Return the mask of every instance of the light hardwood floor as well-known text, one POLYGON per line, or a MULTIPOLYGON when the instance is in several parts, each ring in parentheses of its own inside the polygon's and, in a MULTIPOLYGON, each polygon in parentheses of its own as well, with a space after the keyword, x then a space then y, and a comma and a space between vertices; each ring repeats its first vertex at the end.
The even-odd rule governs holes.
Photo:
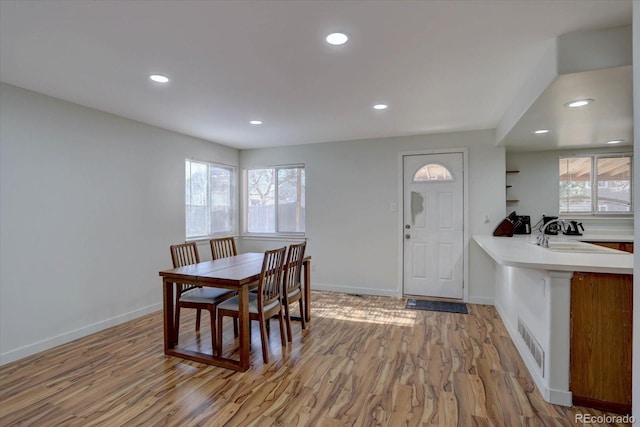
MULTIPOLYGON (((262 364, 257 324, 252 325, 252 367, 248 372, 240 373, 166 356, 163 352, 162 312, 158 312, 5 366, 0 367, 0 425, 57 426, 125 425, 140 426, 162 425, 241 426, 375 426, 574 426, 575 414, 603 415, 598 411, 578 407, 568 408, 548 404, 541 397, 496 312, 492 306, 469 305, 470 315, 405 310, 405 299, 312 292, 312 323, 304 333, 295 321, 293 344, 282 348, 274 321, 270 341, 271 365, 262 364)), ((184 310, 180 340, 182 344, 203 349, 210 347, 210 331, 204 325, 198 340, 193 330, 195 310, 184 310)), ((225 323, 224 345, 227 352, 235 351, 231 321, 225 323)))

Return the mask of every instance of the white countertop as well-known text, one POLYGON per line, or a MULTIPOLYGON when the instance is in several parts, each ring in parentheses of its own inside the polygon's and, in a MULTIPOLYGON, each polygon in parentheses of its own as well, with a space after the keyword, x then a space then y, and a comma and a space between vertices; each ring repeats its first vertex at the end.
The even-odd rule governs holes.
MULTIPOLYGON (((554 271, 568 271, 591 272, 621 274, 633 274, 633 253, 586 253, 556 252, 529 242, 535 240, 537 234, 530 235, 517 235, 513 237, 496 237, 489 235, 476 235, 472 237, 479 246, 483 249, 499 264, 509 266, 554 271)), ((549 236, 551 241, 568 241, 572 240, 589 241, 630 241, 626 240, 613 239, 609 236, 598 234, 596 239, 588 234, 581 236, 549 236)))
POLYGON ((634 242, 634 237, 632 233, 624 232, 616 232, 612 230, 589 230, 581 236, 561 235, 550 237, 557 238, 555 237, 577 240, 587 242, 611 242, 630 243, 634 242))

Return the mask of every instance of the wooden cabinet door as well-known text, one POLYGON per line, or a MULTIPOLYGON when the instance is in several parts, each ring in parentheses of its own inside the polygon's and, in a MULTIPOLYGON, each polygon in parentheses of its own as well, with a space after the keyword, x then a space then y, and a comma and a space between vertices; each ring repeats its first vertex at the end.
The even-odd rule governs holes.
POLYGON ((573 405, 586 406, 621 413, 630 413, 631 407, 632 325, 633 275, 623 275, 576 272, 571 282, 571 342, 570 365, 570 389, 573 394, 573 405))
POLYGON ((590 243, 596 245, 610 248, 627 252, 633 253, 634 249, 634 243, 614 242, 596 242, 590 241, 586 243, 590 243))

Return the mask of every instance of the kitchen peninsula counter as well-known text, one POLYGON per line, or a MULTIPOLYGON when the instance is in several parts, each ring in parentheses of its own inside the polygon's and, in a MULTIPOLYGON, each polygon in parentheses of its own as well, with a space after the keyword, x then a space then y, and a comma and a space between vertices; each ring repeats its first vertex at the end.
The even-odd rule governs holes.
MULTIPOLYGON (((514 343, 544 399, 551 403, 570 406, 574 403, 574 395, 570 389, 571 368, 570 363, 572 343, 571 339, 572 281, 574 276, 579 279, 586 275, 607 275, 613 278, 628 278, 633 274, 633 254, 613 250, 594 253, 555 251, 535 245, 536 234, 511 237, 497 237, 485 235, 477 235, 472 238, 495 262, 494 304, 514 343)), ((586 234, 582 236, 550 236, 550 241, 633 242, 633 235, 586 234)), ((600 304, 599 300, 592 303, 597 310, 600 304)))
MULTIPOLYGON (((629 253, 584 253, 553 251, 530 242, 535 241, 535 234, 510 237, 499 237, 483 235, 477 235, 473 237, 477 244, 498 264, 506 266, 534 269, 571 272, 575 271, 620 274, 633 274, 633 255, 629 253)), ((626 242, 633 241, 633 236, 623 235, 613 235, 596 234, 580 236, 550 236, 550 241, 568 241, 572 240, 589 241, 615 241, 626 242)))

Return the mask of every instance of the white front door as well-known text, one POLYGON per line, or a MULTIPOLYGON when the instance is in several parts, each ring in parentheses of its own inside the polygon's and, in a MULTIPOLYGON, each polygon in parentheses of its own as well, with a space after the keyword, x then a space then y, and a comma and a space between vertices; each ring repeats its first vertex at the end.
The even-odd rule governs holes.
POLYGON ((403 275, 405 295, 427 296, 463 299, 464 257, 464 171, 463 153, 446 153, 440 154, 408 155, 403 157, 403 206, 404 262, 403 275))

